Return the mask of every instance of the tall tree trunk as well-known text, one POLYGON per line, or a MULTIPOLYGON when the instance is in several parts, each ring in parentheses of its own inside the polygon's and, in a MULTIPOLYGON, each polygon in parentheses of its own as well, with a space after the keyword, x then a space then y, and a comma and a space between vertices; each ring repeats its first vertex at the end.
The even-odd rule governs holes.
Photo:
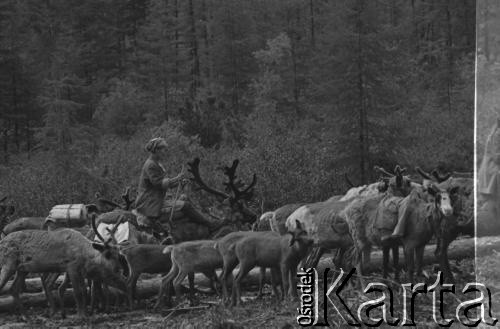
POLYGON ((413 31, 414 36, 414 40, 415 50, 416 53, 419 53, 419 48, 420 40, 419 35, 418 24, 416 19, 415 4, 415 0, 411 0, 412 21, 413 25, 414 33, 413 31))
POLYGON ((162 86, 164 101, 164 117, 167 122, 169 120, 169 116, 168 101, 169 101, 168 96, 168 81, 166 65, 167 65, 166 58, 166 56, 162 56, 162 86))
POLYGON ((469 15, 469 8, 467 5, 467 0, 463 0, 462 4, 463 8, 463 13, 465 30, 466 44, 468 46, 472 46, 471 37, 471 32, 470 34, 471 29, 468 27, 470 26, 469 23, 470 20, 469 15))
POLYGON ((175 51, 174 55, 175 59, 174 58, 175 63, 174 70, 174 83, 176 91, 180 90, 179 89, 179 35, 179 19, 178 0, 174 0, 174 13, 175 23, 174 21, 175 28, 174 37, 175 51))
POLYGON ((9 123, 10 123, 8 119, 7 118, 4 120, 3 135, 3 143, 4 159, 4 163, 8 163, 9 158, 8 155, 8 137, 9 123))
POLYGON ((447 31, 447 37, 446 41, 447 51, 447 64, 448 68, 447 73, 447 96, 448 110, 451 111, 452 105, 452 99, 453 77, 453 55, 452 48, 453 44, 452 35, 451 16, 450 9, 450 0, 446 0, 446 5, 445 9, 446 13, 447 31))
POLYGON ((357 20, 356 24, 357 36, 357 51, 358 55, 357 59, 358 73, 358 79, 357 84, 359 104, 359 139, 360 161, 360 166, 361 184, 366 184, 366 152, 368 149, 366 131, 367 131, 366 124, 366 112, 364 98, 364 82, 363 75, 364 69, 362 51, 362 36, 363 30, 361 14, 363 9, 363 0, 357 0, 357 20))
POLYGON ((299 98, 299 93, 297 73, 297 56, 296 52, 297 43, 298 39, 296 29, 295 31, 295 26, 299 26, 300 14, 297 9, 296 13, 297 21, 294 23, 292 23, 291 15, 289 11, 287 11, 287 18, 288 34, 291 38, 291 57, 292 61, 293 81, 293 91, 292 89, 294 101, 293 107, 294 106, 295 113, 298 117, 300 115, 298 102, 299 98))
POLYGON ((487 60, 488 61, 490 60, 490 56, 489 29, 489 11, 488 2, 487 0, 485 1, 484 16, 484 53, 487 60))
POLYGON ((315 48, 315 26, 314 13, 313 0, 310 0, 310 20, 311 38, 311 44, 312 48, 315 48))
POLYGON ((191 83, 190 92, 192 100, 196 99, 198 89, 200 85, 200 66, 198 50, 198 45, 196 31, 196 22, 194 10, 193 0, 189 0, 189 13, 190 23, 191 45, 191 58, 192 62, 191 73, 191 83))
POLYGON ((239 113, 239 86, 237 74, 237 65, 235 51, 235 42, 234 21, 231 9, 228 9, 229 32, 230 44, 230 57, 231 67, 232 91, 232 105, 233 113, 239 113))
POLYGON ((28 158, 31 150, 31 136, 29 115, 26 120, 26 147, 28 154, 28 158))
MULTIPOLYGON (((168 101, 169 101, 168 92, 169 85, 167 67, 167 57, 168 49, 170 45, 169 41, 168 28, 168 17, 165 17, 165 22, 162 26, 162 39, 163 43, 161 49, 162 73, 162 86, 164 101, 163 108, 164 106, 164 118, 167 122, 169 120, 169 116, 168 101)), ((168 0, 164 0, 164 4, 167 16, 168 16, 169 2, 168 0)))
POLYGON ((20 151, 20 147, 19 126, 19 117, 20 119, 19 112, 17 94, 17 81, 15 71, 12 75, 12 107, 14 111, 14 142, 16 146, 16 152, 19 153, 20 151))
POLYGON ((202 0, 202 13, 203 29, 204 51, 205 62, 204 76, 205 84, 208 88, 211 94, 213 94, 213 60, 212 58, 210 37, 211 33, 211 5, 207 6, 207 0, 202 0))

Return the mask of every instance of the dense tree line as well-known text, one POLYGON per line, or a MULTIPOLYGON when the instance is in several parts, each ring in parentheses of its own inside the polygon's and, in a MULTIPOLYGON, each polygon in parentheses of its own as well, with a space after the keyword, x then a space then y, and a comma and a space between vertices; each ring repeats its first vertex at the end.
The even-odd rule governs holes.
POLYGON ((489 0, 483 0, 478 2, 477 11, 477 72, 476 76, 477 86, 476 104, 477 122, 477 160, 478 166, 482 158, 486 139, 490 132, 494 123, 500 116, 500 22, 499 18, 500 12, 500 3, 489 0))
POLYGON ((151 137, 160 134, 167 137, 173 148, 168 170, 173 174, 188 160, 201 155, 209 182, 220 185, 222 177, 214 168, 235 158, 241 158, 241 178, 259 173, 258 193, 269 208, 287 202, 320 200, 346 190, 343 174, 348 173, 354 183, 361 184, 375 179, 371 169, 375 164, 392 167, 397 163, 411 167, 419 165, 429 169, 440 164, 448 169, 470 171, 473 167, 474 62, 475 44, 475 1, 425 0, 336 0, 126 0, 66 0, 24 1, 0 0, 0 192, 11 195, 24 213, 45 213, 53 203, 91 201, 94 191, 115 196, 125 185, 135 185, 145 153, 142 145, 151 137))

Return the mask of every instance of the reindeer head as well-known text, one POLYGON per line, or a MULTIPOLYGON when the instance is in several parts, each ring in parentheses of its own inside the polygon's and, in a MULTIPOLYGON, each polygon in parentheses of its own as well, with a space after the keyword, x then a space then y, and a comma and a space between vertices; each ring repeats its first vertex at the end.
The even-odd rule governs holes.
POLYGON ((394 174, 390 173, 381 167, 375 166, 374 169, 382 174, 382 181, 385 182, 385 186, 387 186, 387 190, 396 196, 400 196, 404 197, 410 194, 413 188, 412 182, 409 177, 404 175, 406 168, 402 168, 397 164, 394 170, 394 174))
POLYGON ((457 187, 450 190, 450 192, 441 189, 432 183, 427 189, 427 190, 434 198, 436 206, 445 217, 449 216, 453 214, 452 198, 457 194, 459 188, 457 187))
POLYGON ((435 169, 430 175, 417 166, 415 170, 423 177, 424 181, 423 185, 427 192, 432 196, 433 196, 436 203, 436 207, 438 207, 444 216, 449 216, 453 214, 459 196, 460 188, 457 186, 451 188, 447 190, 441 188, 437 185, 448 180, 452 175, 449 173, 443 176, 439 175, 435 169))
POLYGON ((297 219, 296 222, 295 229, 292 231, 288 231, 288 232, 292 237, 290 240, 290 247, 293 247, 294 243, 298 243, 299 247, 308 247, 313 245, 314 243, 314 239, 310 237, 301 224, 297 219))
POLYGON ((122 288, 126 289, 125 282, 128 271, 128 265, 126 260, 120 252, 114 236, 119 225, 124 221, 125 217, 123 216, 119 216, 112 230, 109 230, 110 236, 108 239, 104 239, 97 229, 95 221, 97 216, 94 213, 91 218, 91 225, 96 237, 102 242, 92 242, 92 247, 100 253, 102 257, 101 265, 97 270, 101 279, 108 282, 110 284, 116 286, 121 289, 122 288))
POLYGON ((230 213, 224 216, 237 220, 234 221, 253 223, 257 218, 257 214, 247 206, 246 202, 251 200, 253 197, 254 189, 257 179, 256 174, 254 174, 251 183, 245 188, 243 182, 236 177, 236 169, 239 163, 239 160, 234 160, 231 167, 222 167, 223 172, 227 176, 228 181, 224 183, 225 191, 221 191, 210 187, 205 183, 201 177, 199 170, 200 159, 196 157, 193 161, 188 163, 189 171, 192 175, 191 181, 195 182, 199 188, 217 197, 220 201, 219 208, 227 209, 230 213))

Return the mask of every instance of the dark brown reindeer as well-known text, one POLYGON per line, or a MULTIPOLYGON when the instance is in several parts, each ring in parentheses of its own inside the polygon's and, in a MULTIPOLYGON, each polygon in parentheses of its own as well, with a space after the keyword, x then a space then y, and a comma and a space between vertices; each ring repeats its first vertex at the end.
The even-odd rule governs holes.
POLYGON ((448 173, 444 175, 439 174, 435 169, 430 174, 419 168, 415 168, 424 179, 430 182, 434 182, 440 188, 449 191, 453 189, 458 189, 458 193, 450 193, 453 210, 453 215, 445 218, 442 222, 440 228, 440 235, 438 236, 435 254, 439 261, 442 272, 445 280, 453 283, 454 279, 449 263, 448 254, 448 246, 455 240, 458 235, 468 235, 474 237, 475 232, 474 227, 474 182, 470 174, 464 173, 448 173))
MULTIPOLYGON (((224 174, 228 177, 228 181, 224 182, 225 192, 218 190, 207 185, 201 177, 199 169, 200 159, 197 158, 188 163, 188 170, 192 175, 191 180, 197 185, 200 190, 203 190, 217 197, 225 206, 223 222, 227 224, 228 222, 232 223, 239 229, 246 223, 251 224, 256 221, 257 215, 253 210, 249 209, 245 203, 253 198, 254 190, 257 180, 256 174, 253 174, 252 182, 242 189, 244 185, 241 180, 237 179, 236 172, 239 161, 234 159, 231 167, 226 166, 222 168, 224 174)), ((227 230, 223 232, 209 232, 208 236, 215 239, 229 233, 227 230)))

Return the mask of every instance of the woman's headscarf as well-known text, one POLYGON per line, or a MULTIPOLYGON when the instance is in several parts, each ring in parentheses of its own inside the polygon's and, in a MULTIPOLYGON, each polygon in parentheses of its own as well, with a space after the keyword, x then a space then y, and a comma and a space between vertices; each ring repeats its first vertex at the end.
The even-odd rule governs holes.
POLYGON ((147 151, 154 154, 155 153, 161 148, 165 147, 165 149, 168 145, 164 138, 158 137, 159 138, 154 138, 152 139, 146 144, 145 149, 147 151))

